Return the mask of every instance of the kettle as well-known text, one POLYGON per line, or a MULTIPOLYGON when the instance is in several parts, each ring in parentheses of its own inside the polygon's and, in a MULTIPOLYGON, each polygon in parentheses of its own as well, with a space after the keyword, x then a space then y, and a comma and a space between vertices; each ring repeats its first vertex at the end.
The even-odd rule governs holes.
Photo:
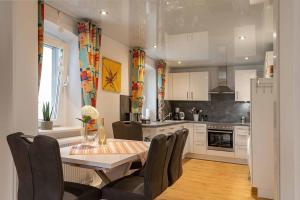
POLYGON ((184 120, 185 118, 185 113, 183 112, 179 112, 179 116, 180 120, 184 120))

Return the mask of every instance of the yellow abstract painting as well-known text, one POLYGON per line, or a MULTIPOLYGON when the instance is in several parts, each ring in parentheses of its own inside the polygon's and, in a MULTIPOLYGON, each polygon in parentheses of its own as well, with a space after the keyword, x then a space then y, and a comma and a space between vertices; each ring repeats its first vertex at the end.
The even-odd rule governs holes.
POLYGON ((114 92, 119 93, 121 92, 121 63, 115 61, 107 58, 103 58, 102 73, 102 89, 106 91, 114 92))

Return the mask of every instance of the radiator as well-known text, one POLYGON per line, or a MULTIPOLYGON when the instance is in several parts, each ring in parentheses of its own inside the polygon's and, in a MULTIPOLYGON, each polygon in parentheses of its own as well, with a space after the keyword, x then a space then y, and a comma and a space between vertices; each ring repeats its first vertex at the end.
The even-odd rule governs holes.
MULTIPOLYGON (((63 170, 64 180, 66 181, 84 184, 91 185, 97 185, 99 181, 99 179, 97 175, 93 170, 76 167, 65 164, 63 164, 63 170)), ((79 137, 72 137, 74 138, 62 139, 58 139, 58 141, 60 145, 60 147, 65 147, 77 144, 81 142, 81 138, 79 137)))

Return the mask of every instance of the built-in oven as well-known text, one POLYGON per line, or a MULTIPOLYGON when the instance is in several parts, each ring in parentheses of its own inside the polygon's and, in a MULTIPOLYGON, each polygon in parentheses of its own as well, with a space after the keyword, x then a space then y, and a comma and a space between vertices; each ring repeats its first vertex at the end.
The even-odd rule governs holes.
POLYGON ((224 124, 211 124, 207 126, 208 128, 207 134, 208 132, 207 139, 207 149, 209 150, 213 150, 230 152, 234 152, 234 130, 232 126, 224 124))

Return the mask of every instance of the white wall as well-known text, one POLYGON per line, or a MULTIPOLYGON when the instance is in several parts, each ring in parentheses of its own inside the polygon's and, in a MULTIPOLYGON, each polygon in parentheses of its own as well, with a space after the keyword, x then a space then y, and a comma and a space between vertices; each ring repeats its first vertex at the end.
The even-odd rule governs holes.
POLYGON ((300 91, 299 87, 300 83, 300 62, 299 58, 300 52, 300 26, 299 22, 300 16, 300 0, 286 0, 282 1, 275 1, 279 3, 279 31, 277 35, 279 39, 279 87, 280 121, 279 125, 280 135, 280 200, 296 200, 300 199, 300 134, 299 130, 300 96, 300 91))
POLYGON ((0 115, 0 154, 1 152, 0 189, 1 199, 10 200, 14 197, 15 186, 13 173, 14 169, 9 149, 6 140, 6 135, 17 131, 21 131, 30 134, 37 134, 37 94, 38 90, 37 85, 37 42, 38 38, 37 33, 37 2, 27 2, 15 1, 13 2, 0 2, 0 21, 1 25, 0 38, 0 61, 1 71, 0 75, 1 101, 0 106, 1 110, 0 115))
POLYGON ((103 56, 111 59, 121 63, 121 74, 122 72, 121 81, 121 94, 111 92, 107 92, 102 90, 102 80, 100 76, 99 83, 99 90, 97 100, 97 108, 100 112, 100 116, 105 118, 105 127, 108 137, 113 137, 112 130, 112 123, 120 120, 120 94, 125 95, 129 95, 129 48, 126 46, 112 39, 105 35, 103 35, 102 40, 102 48, 101 46, 103 56))
POLYGON ((1 180, 0 181, 0 187, 1 199, 12 199, 13 189, 13 166, 9 150, 7 144, 6 139, 6 135, 12 132, 12 81, 12 36, 12 26, 11 28, 12 20, 12 12, 11 3, 5 2, 0 2, 0 22, 1 26, 0 37, 0 70, 1 68, 0 77, 0 89, 1 93, 0 98, 0 157, 1 168, 0 173, 1 180))
POLYGON ((146 65, 145 69, 144 84, 144 93, 145 99, 143 107, 143 115, 147 114, 146 113, 146 109, 147 107, 150 111, 150 120, 152 121, 156 121, 156 117, 157 101, 157 87, 156 70, 155 66, 151 66, 147 64, 146 65))

